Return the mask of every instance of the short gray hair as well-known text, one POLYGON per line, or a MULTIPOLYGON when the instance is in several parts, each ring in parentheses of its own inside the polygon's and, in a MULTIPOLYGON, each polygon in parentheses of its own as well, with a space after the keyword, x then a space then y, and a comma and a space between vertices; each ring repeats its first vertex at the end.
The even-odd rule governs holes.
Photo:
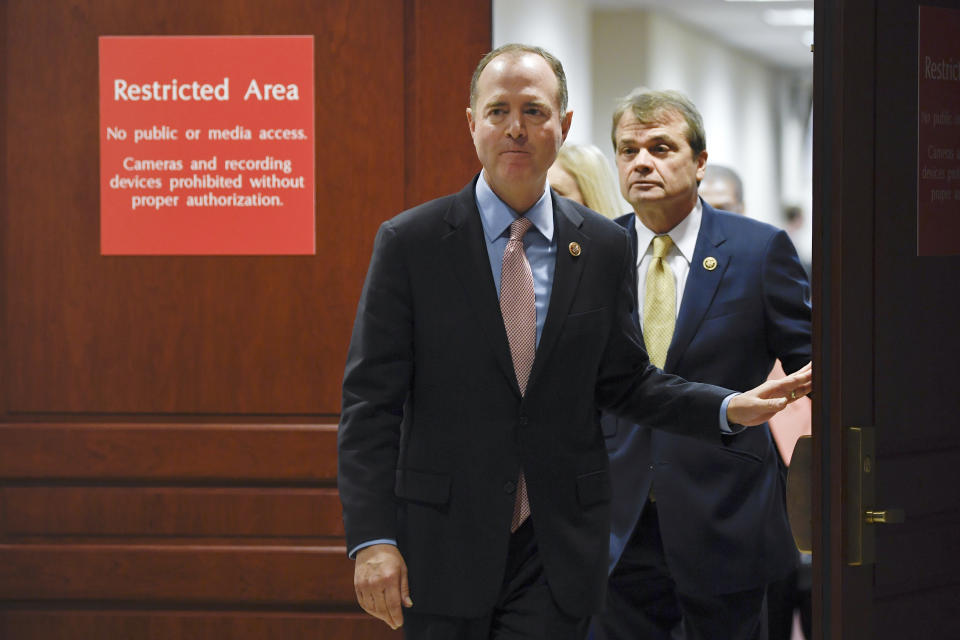
POLYGON ((675 112, 683 118, 687 125, 687 140, 695 156, 706 150, 706 139, 702 117, 693 102, 680 92, 671 90, 657 91, 637 87, 625 97, 619 100, 613 114, 611 137, 616 151, 616 129, 622 117, 629 109, 641 124, 652 124, 662 118, 666 113, 675 112))

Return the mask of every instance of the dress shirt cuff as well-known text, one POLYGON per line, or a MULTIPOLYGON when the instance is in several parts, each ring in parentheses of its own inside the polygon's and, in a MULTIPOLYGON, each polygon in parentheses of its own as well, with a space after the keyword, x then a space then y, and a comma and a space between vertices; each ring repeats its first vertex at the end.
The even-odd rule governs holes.
POLYGON ((390 544, 397 547, 397 541, 393 539, 376 539, 359 544, 348 553, 348 557, 355 558, 356 553, 365 548, 377 544, 390 544))
POLYGON ((732 426, 727 419, 727 408, 732 398, 741 394, 737 393, 734 393, 727 396, 722 402, 720 409, 719 419, 720 429, 723 434, 736 434, 741 432, 747 428, 742 425, 734 424, 732 426))

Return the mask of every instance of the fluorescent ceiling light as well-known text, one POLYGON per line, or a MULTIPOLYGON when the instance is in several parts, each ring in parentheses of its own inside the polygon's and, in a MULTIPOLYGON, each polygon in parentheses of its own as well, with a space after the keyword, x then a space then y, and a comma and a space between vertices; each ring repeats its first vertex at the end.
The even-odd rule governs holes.
POLYGON ((769 25, 774 26, 787 26, 812 27, 814 23, 814 9, 768 9, 763 11, 763 21, 769 25))

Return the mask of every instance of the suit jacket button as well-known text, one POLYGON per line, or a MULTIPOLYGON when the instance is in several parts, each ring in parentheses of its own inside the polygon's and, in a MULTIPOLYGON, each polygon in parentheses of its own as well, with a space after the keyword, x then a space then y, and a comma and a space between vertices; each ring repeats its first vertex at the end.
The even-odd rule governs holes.
POLYGON ((516 486, 515 482, 507 480, 504 484, 504 492, 507 494, 511 494, 515 492, 516 486))

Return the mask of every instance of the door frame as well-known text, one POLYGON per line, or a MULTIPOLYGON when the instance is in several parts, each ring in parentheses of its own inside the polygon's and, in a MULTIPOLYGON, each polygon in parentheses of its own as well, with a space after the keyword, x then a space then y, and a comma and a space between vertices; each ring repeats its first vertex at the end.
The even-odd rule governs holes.
POLYGON ((874 281, 873 217, 874 213, 874 145, 876 0, 815 0, 813 175, 813 310, 814 314, 813 351, 816 368, 813 410, 813 637, 829 639, 873 637, 872 592, 873 566, 848 566, 845 545, 847 450, 844 435, 847 426, 874 426, 873 289, 862 284, 874 281))

